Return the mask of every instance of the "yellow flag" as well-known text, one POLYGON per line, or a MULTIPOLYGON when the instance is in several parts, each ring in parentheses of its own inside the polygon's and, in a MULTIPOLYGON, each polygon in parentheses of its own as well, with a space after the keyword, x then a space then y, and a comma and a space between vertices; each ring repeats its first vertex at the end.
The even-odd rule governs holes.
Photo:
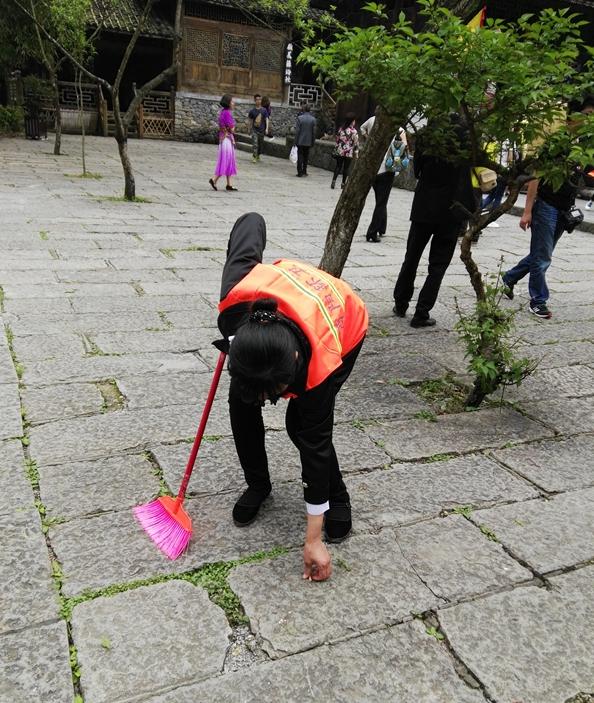
POLYGON ((467 24, 468 27, 472 29, 478 29, 484 26, 486 14, 486 6, 484 6, 467 24))

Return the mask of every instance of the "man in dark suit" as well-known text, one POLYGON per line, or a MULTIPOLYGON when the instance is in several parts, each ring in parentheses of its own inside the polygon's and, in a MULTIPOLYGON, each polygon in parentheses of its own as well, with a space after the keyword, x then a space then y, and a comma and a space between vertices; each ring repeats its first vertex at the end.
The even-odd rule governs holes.
POLYGON ((302 105, 302 111, 297 118, 295 130, 295 144, 298 148, 297 177, 307 177, 307 171, 309 152, 310 147, 314 144, 315 140, 316 118, 310 113, 310 105, 306 103, 302 105))
POLYGON ((420 259, 427 245, 430 241, 428 276, 419 294, 415 312, 410 323, 412 327, 429 327, 437 323, 429 314, 436 301, 442 280, 455 250, 458 235, 465 217, 459 205, 471 212, 476 207, 472 188, 470 162, 465 152, 466 130, 459 124, 458 116, 450 116, 448 130, 449 136, 444 143, 442 126, 439 131, 443 135, 436 140, 431 123, 418 134, 413 163, 415 175, 418 179, 410 215, 411 225, 408 237, 406 254, 394 290, 394 313, 399 317, 405 317, 414 289, 415 278, 420 259))

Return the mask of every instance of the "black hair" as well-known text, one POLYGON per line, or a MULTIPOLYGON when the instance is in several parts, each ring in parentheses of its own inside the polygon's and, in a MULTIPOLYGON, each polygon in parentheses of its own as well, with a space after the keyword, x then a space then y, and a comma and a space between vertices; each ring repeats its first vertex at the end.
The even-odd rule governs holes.
POLYGON ((344 121, 342 126, 344 130, 345 129, 351 125, 356 118, 356 115, 352 112, 350 112, 345 115, 344 121))
POLYGON ((230 106, 231 102, 233 98, 230 94, 224 94, 221 99, 220 102, 221 107, 228 109, 230 106))
POLYGON ((275 403, 284 388, 294 381, 297 368, 296 354, 298 343, 296 337, 282 315, 277 312, 277 301, 270 298, 262 298, 253 302, 248 321, 238 329, 230 345, 228 369, 231 377, 237 385, 242 400, 247 403, 260 403, 266 398, 275 403))
POLYGON ((269 97, 267 96, 262 96, 261 102, 263 107, 267 108, 269 107, 271 102, 269 97))
POLYGON ((304 102, 301 107, 303 111, 308 112, 311 110, 311 107, 309 103, 308 102, 304 102))
POLYGON ((257 94, 259 93, 253 95, 255 101, 258 98, 262 98, 261 94, 257 94))

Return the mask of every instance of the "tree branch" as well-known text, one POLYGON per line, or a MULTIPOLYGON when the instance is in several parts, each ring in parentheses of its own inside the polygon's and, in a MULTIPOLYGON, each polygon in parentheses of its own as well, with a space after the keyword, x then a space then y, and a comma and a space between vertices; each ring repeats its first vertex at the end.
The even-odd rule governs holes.
POLYGON ((126 48, 115 78, 113 86, 114 93, 118 93, 123 76, 131 55, 141 32, 149 15, 155 0, 146 0, 146 3, 137 26, 126 48))
POLYGON ((21 3, 19 0, 12 0, 13 3, 27 16, 35 23, 35 25, 48 40, 54 46, 80 70, 90 79, 106 88, 111 93, 114 91, 110 83, 104 79, 94 74, 87 69, 67 50, 55 39, 47 31, 43 26, 21 3))
POLYGON ((169 75, 176 72, 178 64, 175 62, 156 76, 139 88, 136 93, 124 115, 123 120, 124 124, 128 125, 131 121, 140 104, 146 95, 157 86, 169 75))

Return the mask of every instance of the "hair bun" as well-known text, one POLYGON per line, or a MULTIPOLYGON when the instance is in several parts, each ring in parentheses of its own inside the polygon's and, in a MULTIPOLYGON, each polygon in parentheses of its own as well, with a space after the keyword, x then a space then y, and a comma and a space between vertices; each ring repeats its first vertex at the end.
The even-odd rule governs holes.
POLYGON ((278 308, 278 303, 276 299, 270 298, 261 298, 255 300, 252 305, 251 312, 263 311, 276 312, 278 308))

